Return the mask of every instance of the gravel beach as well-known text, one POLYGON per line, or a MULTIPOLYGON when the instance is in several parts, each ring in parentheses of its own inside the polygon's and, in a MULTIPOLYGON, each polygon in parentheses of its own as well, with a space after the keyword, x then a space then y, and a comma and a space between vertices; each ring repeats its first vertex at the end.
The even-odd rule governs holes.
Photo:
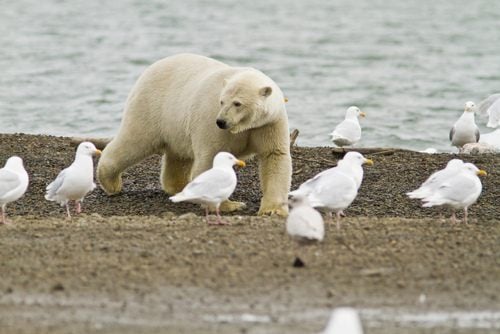
MULTIPOLYGON (((317 333, 325 327, 331 308, 348 304, 361 310, 367 333, 431 333, 421 326, 375 315, 377 311, 386 314, 438 312, 500 311, 500 231, 498 203, 500 188, 499 155, 490 154, 471 156, 443 154, 430 155, 414 152, 387 149, 364 155, 374 160, 374 166, 365 168, 365 177, 358 197, 346 212, 341 231, 328 225, 324 243, 303 250, 305 268, 293 268, 292 263, 295 255, 292 242, 286 236, 282 217, 255 217, 260 201, 256 161, 247 161, 247 167, 237 171, 239 182, 232 199, 247 202, 247 209, 225 216, 231 226, 206 226, 202 209, 195 205, 171 203, 159 184, 160 156, 154 156, 128 170, 124 176, 124 191, 109 198, 100 188, 93 191, 83 203, 84 213, 70 221, 65 219, 63 208, 43 198, 45 186, 73 160, 75 148, 69 138, 18 134, 0 135, 0 163, 12 155, 20 155, 31 178, 29 190, 23 198, 7 207, 7 215, 14 223, 0 227, 0 332, 14 333, 317 333), (481 197, 469 210, 470 224, 451 224, 446 208, 421 208, 418 201, 407 199, 405 192, 415 189, 434 171, 443 167, 449 159, 457 156, 487 171, 481 197)), ((320 171, 333 166, 343 156, 327 147, 293 147, 293 188, 320 171)), ((467 327, 445 323, 437 325, 435 333, 495 333, 500 327, 467 327)))

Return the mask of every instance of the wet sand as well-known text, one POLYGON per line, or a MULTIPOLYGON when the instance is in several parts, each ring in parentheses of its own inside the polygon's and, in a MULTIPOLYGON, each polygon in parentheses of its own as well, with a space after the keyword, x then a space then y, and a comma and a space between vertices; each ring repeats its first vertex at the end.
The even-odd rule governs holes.
MULTIPOLYGON (((9 206, 7 211, 14 224, 0 226, 0 329, 8 333, 318 333, 325 325, 332 307, 350 305, 361 309, 367 333, 431 333, 423 324, 401 323, 398 317, 388 319, 373 315, 372 310, 381 310, 385 314, 404 312, 422 313, 434 311, 500 311, 500 228, 497 205, 499 197, 499 155, 461 156, 464 160, 473 162, 490 173, 483 181, 483 194, 470 211, 471 224, 451 225, 446 208, 422 209, 418 202, 407 199, 404 192, 414 189, 433 171, 442 167, 452 156, 444 154, 430 155, 401 151, 366 154, 375 161, 375 166, 365 168, 365 178, 358 197, 346 212, 341 231, 329 225, 324 243, 300 251, 307 267, 295 268, 291 265, 295 256, 293 244, 285 235, 283 219, 276 217, 255 217, 260 198, 255 161, 250 161, 247 168, 238 171, 239 184, 233 198, 247 202, 247 210, 225 217, 232 225, 222 227, 206 225, 200 209, 196 205, 170 203, 159 187, 159 157, 153 157, 130 169, 124 177, 124 193, 109 198, 98 188, 85 201, 83 214, 69 221, 64 218, 64 209, 43 199, 44 188, 73 158, 74 150, 68 138, 22 135, 0 135, 0 162, 14 154, 22 156, 31 178, 30 188, 24 198, 9 206)), ((319 171, 332 166, 341 156, 332 153, 331 148, 293 148, 294 165, 293 188, 319 171)), ((437 333, 493 333, 499 329, 462 327, 455 322, 432 329, 437 333)))

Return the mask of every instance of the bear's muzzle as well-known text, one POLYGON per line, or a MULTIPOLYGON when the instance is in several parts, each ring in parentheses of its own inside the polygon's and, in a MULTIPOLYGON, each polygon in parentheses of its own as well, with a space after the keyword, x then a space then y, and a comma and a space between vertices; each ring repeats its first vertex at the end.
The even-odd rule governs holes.
POLYGON ((227 129, 228 127, 228 125, 226 121, 222 119, 217 119, 216 122, 217 126, 221 129, 227 129))

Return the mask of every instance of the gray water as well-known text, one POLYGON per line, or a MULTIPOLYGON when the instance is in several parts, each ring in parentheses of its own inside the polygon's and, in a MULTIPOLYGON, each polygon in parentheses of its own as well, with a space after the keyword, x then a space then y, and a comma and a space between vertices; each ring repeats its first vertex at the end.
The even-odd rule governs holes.
MULTIPOLYGON (((192 52, 214 57, 229 64, 257 67, 277 82, 290 100, 287 106, 291 127, 301 131, 297 144, 308 146, 331 146, 328 135, 343 118, 345 109, 351 105, 358 105, 369 116, 362 121, 363 137, 360 146, 394 146, 420 150, 429 147, 451 151, 448 136, 450 127, 462 113, 464 103, 469 100, 477 102, 500 89, 500 2, 488 0, 477 1, 465 0, 448 1, 352 0, 325 1, 315 0, 274 1, 264 0, 241 1, 219 0, 159 1, 120 0, 108 1, 17 0, 0 2, 0 132, 16 132, 69 135, 111 136, 116 133, 127 94, 140 73, 151 63, 166 56, 182 52, 192 52)), ((486 119, 476 118, 484 134, 486 119)))

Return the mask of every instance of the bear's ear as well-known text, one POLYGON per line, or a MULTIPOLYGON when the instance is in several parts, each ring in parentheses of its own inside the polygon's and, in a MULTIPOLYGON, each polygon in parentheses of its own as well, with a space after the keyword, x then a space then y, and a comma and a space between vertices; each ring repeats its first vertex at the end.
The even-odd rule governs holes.
POLYGON ((266 97, 270 96, 272 92, 272 88, 269 86, 265 86, 267 87, 264 87, 259 90, 259 94, 262 96, 266 97))

